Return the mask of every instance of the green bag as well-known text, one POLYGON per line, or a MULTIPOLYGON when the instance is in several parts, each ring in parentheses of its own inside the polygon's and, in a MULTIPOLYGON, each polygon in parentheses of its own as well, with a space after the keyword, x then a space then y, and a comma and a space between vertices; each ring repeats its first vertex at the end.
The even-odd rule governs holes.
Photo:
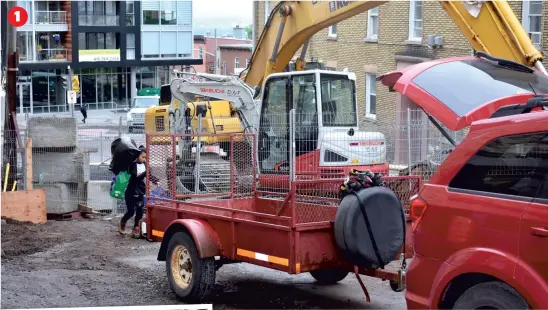
POLYGON ((117 199, 121 199, 123 198, 131 176, 129 173, 122 171, 117 175, 116 180, 113 185, 110 193, 111 197, 113 197, 117 199))

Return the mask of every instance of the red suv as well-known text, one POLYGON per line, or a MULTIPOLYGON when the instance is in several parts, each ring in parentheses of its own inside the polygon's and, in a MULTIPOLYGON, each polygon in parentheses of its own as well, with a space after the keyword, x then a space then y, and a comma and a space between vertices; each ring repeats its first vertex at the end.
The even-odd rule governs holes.
POLYGON ((443 59, 420 64, 387 74, 379 78, 383 84, 409 97, 425 111, 440 130, 459 130, 469 127, 469 133, 451 152, 416 196, 412 198, 411 215, 415 220, 412 230, 415 254, 407 272, 406 302, 409 309, 439 308, 444 309, 548 309, 548 110, 548 77, 519 64, 482 54, 477 57, 443 59))

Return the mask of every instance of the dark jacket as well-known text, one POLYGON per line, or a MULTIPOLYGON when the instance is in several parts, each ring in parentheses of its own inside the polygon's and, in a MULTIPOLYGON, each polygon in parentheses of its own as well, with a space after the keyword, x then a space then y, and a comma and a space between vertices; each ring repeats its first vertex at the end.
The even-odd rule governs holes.
MULTIPOLYGON (((140 196, 144 196, 146 192, 146 187, 145 183, 146 177, 146 170, 138 176, 137 173, 137 163, 135 162, 130 165, 128 172, 131 176, 126 189, 126 195, 140 196)), ((152 183, 157 184, 159 179, 154 176, 150 175, 151 181, 152 183)))

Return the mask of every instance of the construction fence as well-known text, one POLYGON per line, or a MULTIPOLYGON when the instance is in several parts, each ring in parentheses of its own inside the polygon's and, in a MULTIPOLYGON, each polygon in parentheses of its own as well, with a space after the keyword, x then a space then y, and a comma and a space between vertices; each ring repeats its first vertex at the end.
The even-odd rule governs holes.
MULTIPOLYGON (((200 192, 218 192, 247 195, 256 190, 257 177, 263 191, 269 193, 284 193, 288 188, 288 180, 282 177, 294 170, 294 178, 307 179, 318 177, 325 179, 339 179, 347 177, 349 166, 370 170, 392 176, 419 175, 422 182, 426 182, 453 146, 420 110, 398 111, 394 120, 370 122, 354 120, 363 118, 352 114, 327 115, 314 113, 306 114, 271 113, 259 119, 247 119, 248 126, 242 124, 237 117, 216 118, 204 117, 200 125, 195 118, 192 122, 192 132, 169 146, 149 140, 148 160, 154 173, 166 174, 164 180, 158 187, 165 190, 175 188, 179 198, 200 192), (176 170, 180 184, 168 183, 171 160, 165 154, 174 154, 178 156, 176 170), (232 167, 240 174, 237 182, 229 178, 232 167), (206 148, 197 153, 195 147, 198 141, 206 148), (237 133, 247 133, 238 141, 233 141, 237 133), (200 169, 188 166, 191 161, 197 162, 200 169)), ((46 189, 48 213, 66 213, 76 211, 80 204, 113 217, 120 217, 125 211, 124 202, 110 197, 109 192, 113 173, 109 171, 112 141, 121 136, 131 137, 138 146, 147 144, 147 137, 142 129, 129 127, 125 116, 116 115, 111 118, 88 118, 84 124, 79 116, 74 118, 39 115, 30 117, 19 125, 19 131, 3 132, 2 141, 16 141, 16 151, 4 145, 2 163, 2 187, 6 178, 6 165, 10 162, 9 179, 17 181, 16 185, 5 189, 26 189, 28 181, 24 171, 26 160, 24 144, 27 138, 32 139, 32 186, 46 189)), ((402 198, 410 185, 391 186, 402 198)), ((464 132, 449 132, 450 137, 457 143, 463 138, 464 132)), ((312 191, 316 192, 324 190, 317 186, 312 191)))

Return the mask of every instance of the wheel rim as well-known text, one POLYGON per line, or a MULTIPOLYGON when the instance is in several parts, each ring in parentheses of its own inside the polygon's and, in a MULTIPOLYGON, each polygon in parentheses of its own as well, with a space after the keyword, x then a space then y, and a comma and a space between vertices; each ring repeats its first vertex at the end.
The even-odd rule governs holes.
POLYGON ((173 277, 178 286, 184 289, 188 288, 191 282, 192 278, 192 263, 190 254, 187 248, 179 244, 174 250, 172 255, 171 264, 171 269, 173 277))

